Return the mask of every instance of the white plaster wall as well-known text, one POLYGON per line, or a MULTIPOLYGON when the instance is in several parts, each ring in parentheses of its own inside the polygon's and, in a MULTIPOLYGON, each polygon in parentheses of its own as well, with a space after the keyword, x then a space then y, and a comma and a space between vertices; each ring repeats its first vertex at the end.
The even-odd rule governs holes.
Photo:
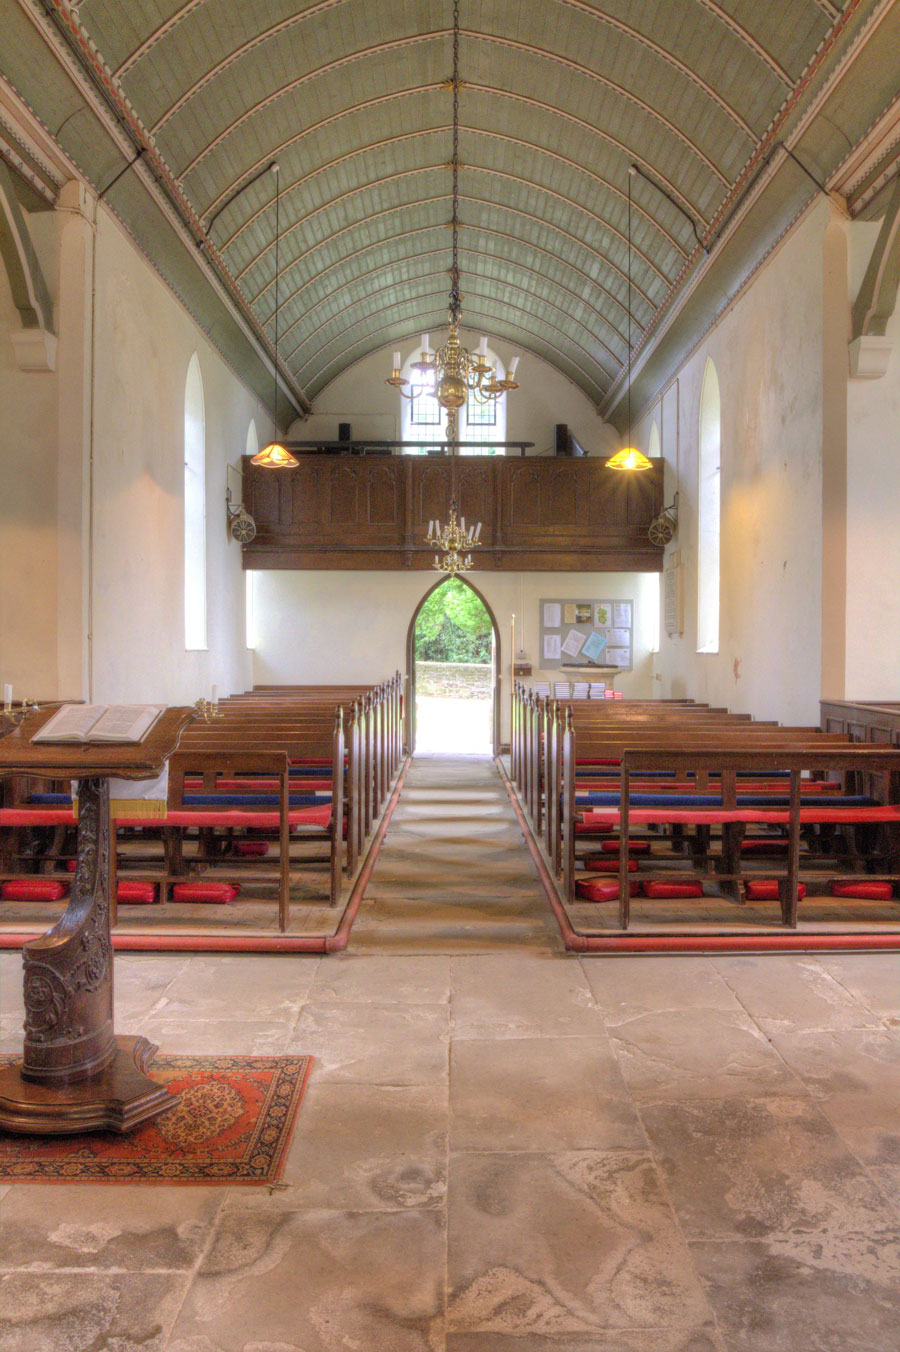
MULTIPOLYGON (((608 456, 620 445, 615 431, 602 422, 593 404, 574 383, 541 358, 525 351, 518 367, 519 388, 507 396, 507 441, 533 441, 532 454, 553 453, 555 424, 565 422, 587 453, 608 456)), ((294 423, 289 435, 299 440, 315 438, 336 439, 339 422, 350 422, 354 436, 393 440, 400 435, 400 395, 384 381, 391 371, 393 344, 388 345, 364 357, 334 379, 315 399, 312 416, 294 423)), ((488 336, 489 344, 507 363, 516 351, 508 342, 488 336)), ((474 349, 480 336, 472 331, 462 331, 463 343, 474 349)), ((404 362, 413 350, 411 344, 400 346, 404 362)), ((441 334, 432 334, 432 347, 444 340, 441 334)))
MULTIPOLYGON (((682 368, 677 377, 677 433, 663 416, 663 449, 669 463, 678 454, 678 476, 669 473, 666 483, 679 489, 680 527, 670 550, 680 550, 685 572, 685 628, 682 637, 661 636, 657 695, 691 696, 786 723, 818 723, 821 602, 822 241, 829 210, 823 203, 803 219, 682 368), (708 356, 716 363, 722 402, 722 470, 720 648, 717 654, 697 654, 697 522, 699 403, 703 374, 708 356)), ((671 387, 662 396, 663 413, 675 410, 671 387)))
POLYGON ((100 211, 97 242, 94 431, 93 672, 94 699, 191 702, 216 682, 222 692, 243 689, 249 684, 252 660, 245 644, 245 591, 239 546, 227 534, 225 505, 226 465, 245 453, 248 424, 253 417, 261 435, 267 435, 271 424, 253 395, 239 382, 190 317, 107 212, 100 211), (205 399, 207 490, 207 651, 186 651, 184 642, 183 527, 184 388, 189 359, 196 349, 200 361, 205 399))
MULTIPOLYGON (((253 677, 256 683, 326 683, 339 678, 353 683, 380 680, 398 669, 405 673, 408 628, 415 609, 437 578, 432 572, 385 573, 356 571, 272 571, 259 571, 255 577, 255 612, 256 646, 253 677)), ((651 654, 658 601, 658 575, 634 573, 494 573, 473 571, 468 577, 492 610, 501 633, 502 737, 507 740, 511 629, 512 615, 516 615, 516 649, 523 648, 535 664, 539 654, 539 603, 542 597, 633 599, 635 606, 635 671, 619 675, 615 685, 627 695, 650 697, 653 687, 653 658, 651 654)), ((545 672, 535 666, 535 679, 565 677, 558 669, 545 672)))
MULTIPOLYGON (((0 413, 3 419, 0 440, 0 684, 12 683, 14 698, 45 699, 56 694, 57 678, 57 377, 55 372, 19 371, 12 344, 12 334, 21 330, 21 319, 13 301, 5 269, 0 263, 0 413)), ((25 213, 45 279, 55 303, 57 294, 55 265, 57 225, 52 213, 25 213)))
MULTIPOLYGON (((876 380, 850 380, 847 399, 847 531, 846 690, 848 698, 889 700, 900 698, 900 307, 896 308, 885 335, 893 339, 893 350, 886 375, 876 380)), ((850 226, 850 299, 857 295, 881 222, 858 222, 850 226)))

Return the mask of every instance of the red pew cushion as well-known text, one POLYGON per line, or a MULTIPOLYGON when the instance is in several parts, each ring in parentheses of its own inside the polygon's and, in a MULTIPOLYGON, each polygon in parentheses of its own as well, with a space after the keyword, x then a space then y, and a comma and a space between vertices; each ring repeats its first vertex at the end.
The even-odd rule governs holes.
POLYGON ((703 896, 702 886, 699 882, 655 881, 646 881, 641 885, 645 896, 658 899, 699 897, 703 896))
MULTIPOLYGON (((617 873, 619 866, 618 859, 608 858, 592 858, 584 861, 585 867, 593 872, 610 873, 617 873)), ((633 872, 637 870, 638 866, 637 861, 630 859, 628 861, 628 871, 633 872)))
POLYGON ((890 882, 882 881, 860 882, 846 882, 832 881, 830 888, 831 894, 838 897, 851 897, 864 899, 883 900, 893 899, 893 886, 890 882))
MULTIPOLYGON (((606 902, 616 900, 619 894, 618 882, 599 878, 582 877, 576 878, 575 885, 576 899, 595 902, 606 902)), ((629 891, 631 896, 635 895, 639 888, 639 883, 633 880, 629 884, 629 891)))
MULTIPOLYGON (((629 854, 646 854, 650 852, 651 846, 649 841, 630 841, 628 847, 629 854)), ((601 848, 603 852, 611 854, 618 853, 619 849, 619 840, 601 842, 601 848)))
POLYGON ((235 883, 196 882, 175 884, 172 890, 173 899, 178 902, 202 902, 212 904, 226 904, 232 901, 240 890, 240 884, 235 883))
POLYGON ((266 856, 269 852, 269 844, 266 840, 253 839, 251 840, 240 840, 235 843, 235 851, 236 855, 246 857, 253 857, 266 856))
POLYGON ((156 887, 152 883, 126 879, 117 882, 117 901, 121 904, 153 904, 156 900, 156 887))
POLYGON ((609 833, 613 831, 613 826, 610 822, 595 821, 577 821, 574 826, 574 830, 576 834, 587 835, 597 835, 609 833))
MULTIPOLYGON (((778 880, 755 879, 744 882, 747 900, 779 900, 778 880)), ((803 898, 806 894, 806 886, 801 882, 798 886, 798 897, 803 898)))
POLYGON ((75 823, 75 817, 71 808, 5 808, 0 810, 0 826, 16 827, 20 826, 71 825, 75 823))
POLYGON ((762 839, 745 840, 741 844, 741 853, 748 855, 779 855, 788 853, 789 842, 785 839, 774 838, 770 840, 762 839))
POLYGON ((57 879, 35 878, 31 879, 9 880, 0 885, 0 897, 4 900, 31 901, 56 901, 66 896, 69 889, 68 884, 57 879))

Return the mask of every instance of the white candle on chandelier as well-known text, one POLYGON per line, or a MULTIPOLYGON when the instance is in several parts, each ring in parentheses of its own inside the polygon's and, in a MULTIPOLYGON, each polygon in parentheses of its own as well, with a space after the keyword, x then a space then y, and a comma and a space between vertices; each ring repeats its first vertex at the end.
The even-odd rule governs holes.
POLYGON ((11 708, 12 702, 13 688, 12 684, 4 684, 3 689, 3 696, 4 704, 7 708, 11 708))
POLYGON ((393 354, 393 368, 395 373, 399 374, 401 363, 401 355, 400 351, 395 351, 393 354))
POLYGON ((487 339, 485 335, 481 335, 477 354, 481 356, 486 356, 487 352, 487 339))
POLYGON ((482 522, 478 522, 475 531, 474 539, 476 543, 480 536, 482 526, 482 522))
POLYGON ((465 517, 463 516, 461 519, 460 524, 462 532, 465 533, 466 529, 465 517))
POLYGON ((508 370, 508 378, 514 379, 516 370, 521 358, 517 355, 511 358, 508 370))
POLYGON ((422 354, 425 355, 429 353, 429 341, 430 335, 426 332, 421 335, 422 354))

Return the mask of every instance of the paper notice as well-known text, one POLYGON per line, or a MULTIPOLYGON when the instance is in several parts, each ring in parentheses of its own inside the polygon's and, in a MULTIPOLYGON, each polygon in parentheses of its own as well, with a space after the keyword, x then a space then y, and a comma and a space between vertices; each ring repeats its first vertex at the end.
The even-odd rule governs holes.
POLYGON ((575 623, 582 624, 591 624, 593 617, 593 607, 591 603, 576 603, 575 608, 575 623))
POLYGON ((630 632, 627 628, 623 629, 617 628, 610 628, 607 634, 608 641, 611 646, 619 646, 628 647, 630 644, 630 632))
POLYGON ((597 603, 596 612, 596 626, 599 628, 604 628, 608 626, 610 622, 611 610, 610 604, 606 602, 597 603))
POLYGON ((574 629, 571 629, 562 645, 562 652, 568 656, 575 657, 580 653, 585 641, 585 635, 574 629))
POLYGON ((559 660, 561 656, 561 636, 558 634, 544 634, 544 647, 543 652, 544 660, 559 660))
POLYGON ((545 629, 550 629, 559 628, 562 622, 561 607, 560 603, 552 602, 545 602, 543 608, 543 622, 545 629))
POLYGON ((608 647, 606 651, 606 660, 609 665, 619 667, 628 667, 630 662, 630 649, 626 648, 616 648, 608 647))
POLYGON ((632 606, 630 602, 617 602, 613 604, 613 625, 618 628, 630 629, 632 626, 632 606))
POLYGON ((595 631, 588 636, 581 653, 592 662, 597 662, 603 654, 607 644, 607 640, 605 636, 595 631))
POLYGON ((564 613, 563 615, 564 623, 570 625, 576 623, 576 608, 575 603, 566 603, 564 606, 564 613))

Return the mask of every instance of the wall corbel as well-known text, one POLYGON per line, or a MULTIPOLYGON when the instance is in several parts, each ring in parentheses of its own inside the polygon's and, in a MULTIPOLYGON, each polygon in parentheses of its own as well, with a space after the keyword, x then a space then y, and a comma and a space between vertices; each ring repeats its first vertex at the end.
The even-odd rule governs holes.
POLYGON ((17 365, 23 371, 46 371, 55 369, 57 342, 53 326, 52 301, 28 229, 27 223, 18 201, 11 172, 5 163, 0 160, 0 255, 8 277, 14 303, 19 312, 23 328, 12 336, 17 365))
POLYGON ((852 336, 849 347, 851 379, 874 379, 882 377, 887 371, 894 343, 885 336, 887 324, 895 309, 900 281, 900 178, 898 178, 880 229, 875 246, 852 311, 852 336))

